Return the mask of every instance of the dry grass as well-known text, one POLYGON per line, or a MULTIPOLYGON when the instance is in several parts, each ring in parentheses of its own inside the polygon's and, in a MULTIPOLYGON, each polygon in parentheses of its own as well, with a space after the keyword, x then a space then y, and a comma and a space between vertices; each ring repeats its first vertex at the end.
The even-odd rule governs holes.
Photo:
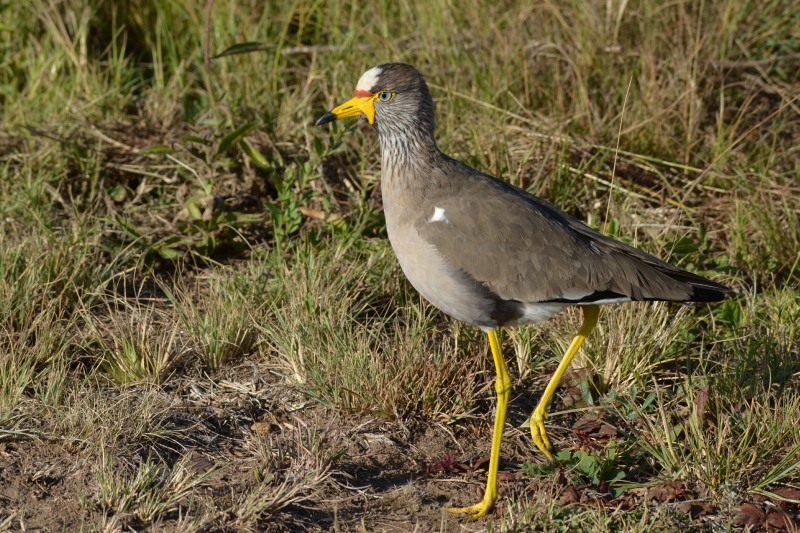
POLYGON ((797 1, 657 2, 421 2, 110 2, 39 0, 0 4, 0 466, 0 529, 181 530, 452 530, 470 527, 440 513, 448 498, 470 500, 488 446, 492 371, 481 332, 449 321, 419 298, 404 279, 384 237, 375 136, 359 127, 312 128, 314 118, 349 94, 363 69, 391 59, 413 63, 426 75, 436 100, 439 145, 450 154, 539 194, 596 227, 693 271, 730 284, 738 296, 716 306, 631 305, 606 310, 553 405, 548 423, 561 450, 556 467, 542 463, 522 426, 577 321, 570 312, 543 326, 506 332, 503 338, 516 386, 505 444, 501 503, 477 529, 620 531, 797 527, 800 490, 800 435, 797 430, 800 321, 800 76, 800 5, 797 1))

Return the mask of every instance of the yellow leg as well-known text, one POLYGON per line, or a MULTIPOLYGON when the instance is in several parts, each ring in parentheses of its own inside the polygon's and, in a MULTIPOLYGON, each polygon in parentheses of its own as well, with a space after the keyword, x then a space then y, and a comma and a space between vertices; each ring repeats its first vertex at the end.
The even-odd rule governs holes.
POLYGON ((553 459, 551 443, 546 433, 544 422, 546 415, 546 409, 561 379, 584 340, 597 323, 599 312, 599 306, 595 305, 582 306, 583 314, 583 322, 578 333, 574 338, 564 355, 557 369, 548 384, 537 406, 533 411, 530 421, 530 428, 533 441, 536 445, 549 459, 553 459))
POLYGON ((482 501, 472 506, 459 508, 449 508, 448 511, 454 513, 469 513, 473 515, 470 519, 475 520, 483 516, 493 507, 497 497, 497 476, 499 464, 502 435, 506 416, 506 412, 511 390, 511 380, 508 374, 498 338, 495 330, 488 330, 488 336, 497 375, 495 385, 497 396, 497 404, 493 432, 487 483, 482 501))

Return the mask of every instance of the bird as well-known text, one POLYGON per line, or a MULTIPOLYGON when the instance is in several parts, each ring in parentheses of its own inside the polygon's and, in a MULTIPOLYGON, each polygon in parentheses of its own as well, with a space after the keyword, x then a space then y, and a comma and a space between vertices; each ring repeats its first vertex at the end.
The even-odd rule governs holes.
POLYGON ((405 277, 426 300, 452 318, 481 328, 487 335, 496 373, 496 405, 487 482, 482 500, 472 506, 448 508, 449 512, 466 514, 474 521, 492 510, 498 498, 497 481, 501 444, 511 386, 497 331, 503 327, 543 322, 572 305, 582 309, 582 322, 530 417, 530 432, 535 445, 551 461, 553 448, 545 428, 546 409, 570 362, 598 320, 600 305, 637 301, 704 302, 722 301, 731 293, 728 287, 671 265, 632 246, 606 236, 540 198, 505 181, 472 168, 440 151, 435 139, 434 102, 422 74, 410 64, 385 63, 366 70, 355 85, 354 97, 319 117, 316 126, 355 116, 376 129, 381 153, 381 193, 388 237, 405 277))

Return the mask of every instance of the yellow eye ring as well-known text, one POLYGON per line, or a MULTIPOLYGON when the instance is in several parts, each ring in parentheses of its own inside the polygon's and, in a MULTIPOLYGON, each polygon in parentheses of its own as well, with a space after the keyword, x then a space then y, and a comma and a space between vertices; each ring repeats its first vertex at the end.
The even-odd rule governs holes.
POLYGON ((377 94, 377 99, 382 102, 385 103, 390 101, 394 98, 395 94, 394 92, 386 91, 382 91, 377 94))

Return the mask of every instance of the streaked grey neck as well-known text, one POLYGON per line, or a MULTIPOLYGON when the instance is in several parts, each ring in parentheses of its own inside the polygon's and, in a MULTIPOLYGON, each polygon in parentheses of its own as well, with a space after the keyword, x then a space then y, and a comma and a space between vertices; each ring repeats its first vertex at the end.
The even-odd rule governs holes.
MULTIPOLYGON (((425 168, 429 168, 432 163, 442 156, 436 144, 434 136, 434 126, 431 101, 431 106, 421 106, 420 112, 406 112, 380 122, 376 122, 381 147, 382 175, 384 179, 392 181, 411 179, 411 177, 424 175, 425 168)), ((393 183, 393 186, 408 186, 403 183, 393 183)))

